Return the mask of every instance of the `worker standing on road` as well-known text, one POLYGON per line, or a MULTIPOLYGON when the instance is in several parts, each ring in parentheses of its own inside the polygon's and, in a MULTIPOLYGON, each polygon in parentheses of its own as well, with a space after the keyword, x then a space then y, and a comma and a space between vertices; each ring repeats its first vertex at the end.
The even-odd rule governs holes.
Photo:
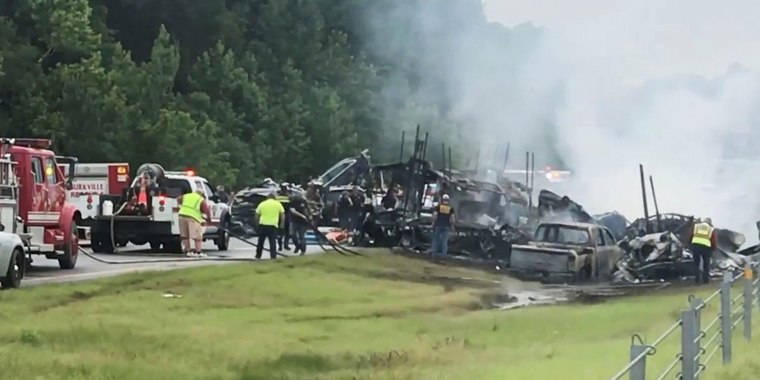
POLYGON ((310 181, 307 185, 306 192, 306 199, 311 219, 311 223, 313 228, 317 228, 320 220, 323 206, 323 201, 314 183, 310 181))
POLYGON ((289 243, 291 237, 290 232, 291 219, 290 212, 290 199, 289 184, 285 182, 280 184, 280 189, 276 198, 282 205, 285 211, 284 226, 279 230, 278 241, 279 249, 290 250, 289 243))
POLYGON ((188 193, 183 195, 178 198, 178 202, 180 205, 178 215, 182 249, 185 254, 192 257, 200 257, 205 256, 202 252, 202 246, 204 222, 204 214, 206 221, 210 221, 209 207, 205 200, 203 189, 199 189, 194 192, 188 193), (190 251, 190 240, 194 241, 194 251, 190 251))
POLYGON ((269 240, 270 252, 270 258, 274 260, 277 256, 276 243, 278 228, 284 228, 285 211, 283 206, 280 202, 276 200, 276 193, 273 192, 268 195, 267 199, 260 203, 256 209, 256 219, 258 238, 256 253, 256 258, 260 259, 262 255, 265 240, 269 240))
POLYGON ((711 277, 709 273, 712 254, 717 245, 717 240, 715 230, 712 225, 711 218, 705 218, 704 221, 695 224, 691 235, 691 247, 695 268, 695 281, 697 284, 701 283, 708 284, 711 277))
POLYGON ((225 190, 224 186, 220 185, 218 185, 215 194, 217 197, 219 202, 225 204, 229 204, 230 198, 228 194, 225 190))
POLYGON ((305 254, 306 246, 305 234, 308 227, 311 223, 308 210, 308 206, 304 198, 300 196, 293 196, 290 203, 291 223, 292 236, 295 247, 295 253, 305 254))
POLYGON ((448 248, 448 240, 450 232, 454 232, 455 218, 454 208, 450 204, 450 198, 448 194, 442 194, 440 203, 434 208, 432 223, 433 231, 433 236, 431 248, 431 255, 435 257, 440 253, 441 256, 446 256, 448 248))
POLYGON ((352 205, 351 210, 351 232, 355 232, 359 230, 364 220, 363 216, 364 212, 365 199, 366 199, 365 195, 361 192, 359 187, 355 185, 352 189, 351 198, 352 205))
POLYGON ((336 214, 338 218, 339 228, 346 231, 351 231, 352 227, 353 227, 352 222, 353 202, 351 197, 348 191, 343 191, 339 199, 334 205, 334 214, 336 214))

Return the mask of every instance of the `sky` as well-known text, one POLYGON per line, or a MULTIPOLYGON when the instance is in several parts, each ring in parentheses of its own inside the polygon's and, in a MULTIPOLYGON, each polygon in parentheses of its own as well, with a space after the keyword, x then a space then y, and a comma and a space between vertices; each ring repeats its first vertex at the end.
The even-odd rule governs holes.
POLYGON ((575 35, 586 34, 601 36, 614 29, 621 48, 618 52, 631 65, 624 74, 629 80, 636 81, 653 76, 663 76, 686 73, 714 77, 724 73, 729 66, 737 62, 751 69, 760 69, 760 26, 755 15, 760 14, 760 0, 649 0, 631 1, 609 0, 484 0, 486 14, 489 20, 510 26, 528 22, 575 35))

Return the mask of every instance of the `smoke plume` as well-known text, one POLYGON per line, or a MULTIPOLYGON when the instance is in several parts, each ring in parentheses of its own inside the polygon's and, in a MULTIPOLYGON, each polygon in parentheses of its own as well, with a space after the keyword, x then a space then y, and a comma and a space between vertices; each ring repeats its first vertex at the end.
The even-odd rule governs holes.
MULTIPOLYGON (((756 220, 760 220, 760 134, 760 25, 752 18, 760 9, 760 3, 749 0, 727 0, 719 5, 709 0, 677 1, 603 2, 588 0, 563 3, 542 28, 529 23, 532 19, 509 19, 502 24, 488 23, 482 5, 466 0, 405 5, 406 17, 412 17, 421 29, 416 39, 422 60, 431 64, 419 70, 420 88, 443 89, 448 115, 460 123, 485 152, 502 150, 509 140, 514 161, 519 168, 526 150, 536 151, 536 165, 561 163, 575 173, 567 194, 593 214, 616 210, 632 220, 643 215, 638 170, 639 162, 654 178, 660 210, 712 218, 716 226, 734 229, 746 234, 748 242, 757 242, 756 220), (585 3, 604 4, 605 9, 583 9, 585 3), (482 11, 479 15, 471 10, 475 5, 482 11)), ((485 7, 488 16, 509 15, 533 2, 552 8, 548 1, 510 0, 489 0, 485 7)), ((495 155, 481 154, 482 165, 494 164, 495 155)), ((379 41, 390 36, 376 35, 379 41)), ((650 195, 650 213, 654 213, 650 195)))

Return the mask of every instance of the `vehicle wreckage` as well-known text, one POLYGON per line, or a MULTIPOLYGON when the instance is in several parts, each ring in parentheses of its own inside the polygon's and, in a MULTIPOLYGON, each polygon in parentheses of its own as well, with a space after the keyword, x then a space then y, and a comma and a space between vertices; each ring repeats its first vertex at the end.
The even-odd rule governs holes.
MULTIPOLYGON (((536 205, 532 201, 533 187, 530 180, 523 184, 505 175, 493 176, 494 170, 488 170, 488 176, 478 176, 477 170, 456 171, 452 168, 450 151, 447 165, 437 169, 426 159, 427 139, 420 139, 418 130, 412 155, 408 160, 384 165, 372 165, 368 150, 340 161, 310 182, 318 193, 319 226, 336 226, 333 206, 343 191, 359 186, 367 198, 359 231, 338 233, 334 243, 364 246, 399 247, 422 254, 429 252, 432 234, 432 213, 440 194, 447 193, 457 216, 454 232, 449 240, 449 255, 456 259, 489 263, 514 275, 549 282, 610 282, 624 284, 670 281, 693 277, 696 270, 687 240, 696 220, 693 216, 667 214, 648 215, 642 170, 642 190, 644 194, 645 216, 631 222, 615 211, 593 216, 571 198, 543 189, 538 193, 536 205)), ((712 274, 716 276, 727 270, 736 270, 760 256, 760 245, 740 250, 745 241, 744 235, 727 229, 717 229, 718 245, 712 261, 712 274)), ((244 235, 254 234, 253 217, 256 205, 279 186, 271 179, 257 186, 236 193, 231 209, 233 230, 244 235)), ((303 194, 304 189, 291 185, 290 194, 303 194)))

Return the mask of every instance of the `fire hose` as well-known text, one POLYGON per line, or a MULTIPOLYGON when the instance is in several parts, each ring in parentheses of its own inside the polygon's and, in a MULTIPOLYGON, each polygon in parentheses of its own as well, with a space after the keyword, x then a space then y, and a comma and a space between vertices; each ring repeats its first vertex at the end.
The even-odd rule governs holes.
MULTIPOLYGON (((108 260, 100 258, 89 252, 81 247, 79 247, 79 251, 91 259, 106 264, 119 265, 134 264, 157 263, 200 261, 207 261, 220 262, 224 261, 239 262, 246 262, 257 261, 260 259, 248 258, 210 257, 203 257, 190 259, 184 258, 173 258, 133 260, 108 260)), ((317 245, 326 252, 330 250, 320 241, 323 240, 336 252, 344 256, 348 255, 363 256, 363 254, 339 245, 333 242, 314 226, 312 224, 312 230, 317 238, 317 245)), ((122 212, 126 205, 124 203, 111 217, 110 223, 111 241, 114 252, 118 253, 115 241, 114 227, 115 217, 122 212)), ((249 240, 235 234, 223 227, 219 226, 218 228, 233 237, 251 246, 258 246, 249 240)), ((276 252, 276 256, 288 257, 292 256, 276 252)), ((264 248, 265 251, 271 253, 269 249, 264 248)))

